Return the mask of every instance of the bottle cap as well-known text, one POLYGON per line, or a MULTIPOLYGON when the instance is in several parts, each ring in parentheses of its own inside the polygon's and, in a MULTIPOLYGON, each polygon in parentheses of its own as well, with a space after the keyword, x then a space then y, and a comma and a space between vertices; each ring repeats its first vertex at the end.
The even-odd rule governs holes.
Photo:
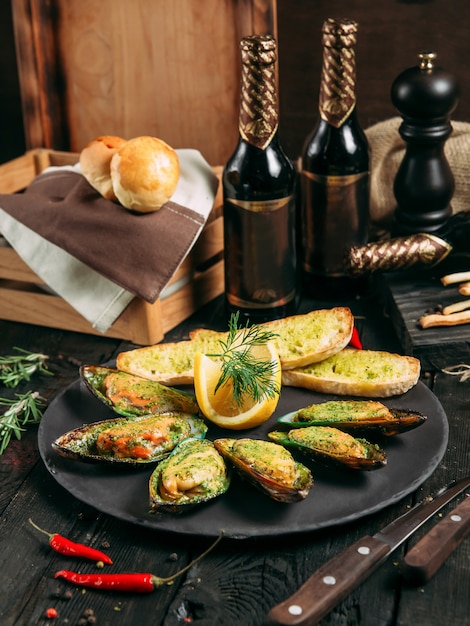
POLYGON ((322 31, 323 37, 322 41, 324 46, 338 48, 348 48, 356 45, 357 37, 358 23, 351 19, 344 18, 342 19, 328 18, 324 21, 322 31))

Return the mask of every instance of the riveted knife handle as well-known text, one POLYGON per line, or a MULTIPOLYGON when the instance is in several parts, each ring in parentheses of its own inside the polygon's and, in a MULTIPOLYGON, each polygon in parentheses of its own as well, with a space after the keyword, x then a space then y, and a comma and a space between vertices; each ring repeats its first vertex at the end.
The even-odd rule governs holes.
POLYGON ((370 536, 365 536, 334 557, 323 565, 290 597, 270 610, 268 614, 268 624, 282 626, 310 626, 315 624, 364 580, 379 566, 390 552, 390 547, 385 543, 370 536))
POLYGON ((467 496, 458 506, 439 522, 421 539, 411 549, 404 558, 403 576, 409 584, 418 585, 423 585, 434 575, 449 556, 460 544, 470 532, 470 497, 467 496))

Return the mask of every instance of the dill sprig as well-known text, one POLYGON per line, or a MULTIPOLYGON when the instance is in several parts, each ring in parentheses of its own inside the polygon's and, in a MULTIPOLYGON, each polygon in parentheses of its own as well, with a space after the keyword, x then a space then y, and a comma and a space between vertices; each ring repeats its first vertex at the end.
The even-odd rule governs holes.
POLYGON ((239 312, 231 315, 229 322, 229 329, 226 340, 220 340, 222 353, 208 355, 222 360, 221 375, 214 391, 215 392, 226 383, 231 382, 233 389, 233 397, 238 406, 242 404, 244 396, 249 395, 256 403, 264 397, 272 398, 279 394, 280 389, 273 379, 273 375, 276 371, 277 364, 270 361, 263 361, 256 358, 251 351, 253 346, 265 344, 277 335, 256 324, 249 327, 248 323, 243 329, 238 327, 239 312))
POLYGON ((37 372, 51 375, 52 373, 46 368, 46 362, 49 357, 43 354, 31 352, 20 348, 15 347, 19 354, 7 356, 0 356, 0 383, 2 383, 7 387, 13 388, 23 381, 29 381, 32 375, 37 372))
POLYGON ((8 406, 7 410, 0 417, 0 455, 4 452, 14 434, 19 441, 25 429, 24 427, 28 424, 38 423, 42 416, 42 408, 44 399, 40 397, 39 393, 35 391, 29 391, 24 394, 16 394, 16 399, 0 398, 0 405, 8 406))

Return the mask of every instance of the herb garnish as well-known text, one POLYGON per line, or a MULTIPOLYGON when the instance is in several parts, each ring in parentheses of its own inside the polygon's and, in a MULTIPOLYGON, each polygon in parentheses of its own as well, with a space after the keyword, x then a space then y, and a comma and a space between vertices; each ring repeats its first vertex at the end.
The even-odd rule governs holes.
POLYGON ((4 452, 14 434, 19 441, 21 438, 21 434, 27 424, 38 423, 42 416, 41 408, 43 401, 38 392, 29 391, 24 394, 16 394, 16 399, 0 398, 0 405, 9 407, 0 418, 0 455, 4 452))
MULTIPOLYGON (((19 441, 27 424, 38 423, 42 416, 42 408, 44 400, 37 391, 29 391, 23 394, 16 394, 15 399, 5 398, 0 398, 0 404, 9 408, 0 417, 0 455, 5 451, 13 434, 19 441)), ((45 364, 49 356, 33 352, 14 347, 19 354, 8 356, 0 356, 0 382, 6 387, 12 388, 16 387, 22 382, 28 382, 36 372, 51 375, 45 364)))
POLYGON ((49 357, 43 354, 31 352, 20 348, 14 347, 21 354, 9 356, 0 356, 0 382, 6 386, 11 388, 16 387, 21 381, 29 381, 33 373, 38 372, 51 375, 51 372, 46 368, 45 363, 49 357))
POLYGON ((250 395, 256 403, 265 396, 271 398, 279 394, 280 389, 273 379, 273 375, 276 371, 277 364, 270 361, 263 361, 256 358, 251 352, 252 346, 265 344, 277 335, 255 324, 251 326, 247 324, 244 328, 238 327, 239 312, 230 316, 227 340, 219 340, 222 350, 221 354, 212 354, 208 355, 222 360, 221 375, 214 391, 215 392, 226 383, 231 382, 233 389, 233 397, 238 406, 242 404, 244 395, 250 395))

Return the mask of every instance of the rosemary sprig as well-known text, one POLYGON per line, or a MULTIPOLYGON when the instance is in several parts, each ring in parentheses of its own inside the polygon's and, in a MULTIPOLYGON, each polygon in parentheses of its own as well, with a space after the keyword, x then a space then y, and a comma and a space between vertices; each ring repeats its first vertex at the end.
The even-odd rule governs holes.
POLYGON ((43 354, 31 352, 20 348, 15 347, 19 354, 7 356, 0 356, 0 383, 2 383, 7 387, 13 388, 23 381, 29 381, 32 375, 37 372, 50 375, 53 375, 46 367, 45 363, 49 357, 43 354))
POLYGON ((0 398, 0 405, 9 406, 0 418, 0 456, 4 452, 10 441, 13 434, 20 441, 25 425, 39 422, 42 416, 42 409, 44 399, 40 397, 39 393, 35 391, 29 391, 24 394, 16 394, 16 399, 0 398))
POLYGON ((270 361, 261 361, 252 354, 251 348, 256 345, 262 345, 274 338, 276 334, 266 330, 259 325, 246 326, 242 328, 238 327, 239 312, 230 316, 227 340, 220 340, 222 353, 208 355, 222 360, 221 375, 215 388, 215 392, 226 383, 231 382, 233 387, 233 397, 238 406, 242 404, 243 396, 250 395, 256 403, 263 397, 272 398, 279 394, 279 386, 273 380, 273 375, 276 370, 276 364, 270 361))

